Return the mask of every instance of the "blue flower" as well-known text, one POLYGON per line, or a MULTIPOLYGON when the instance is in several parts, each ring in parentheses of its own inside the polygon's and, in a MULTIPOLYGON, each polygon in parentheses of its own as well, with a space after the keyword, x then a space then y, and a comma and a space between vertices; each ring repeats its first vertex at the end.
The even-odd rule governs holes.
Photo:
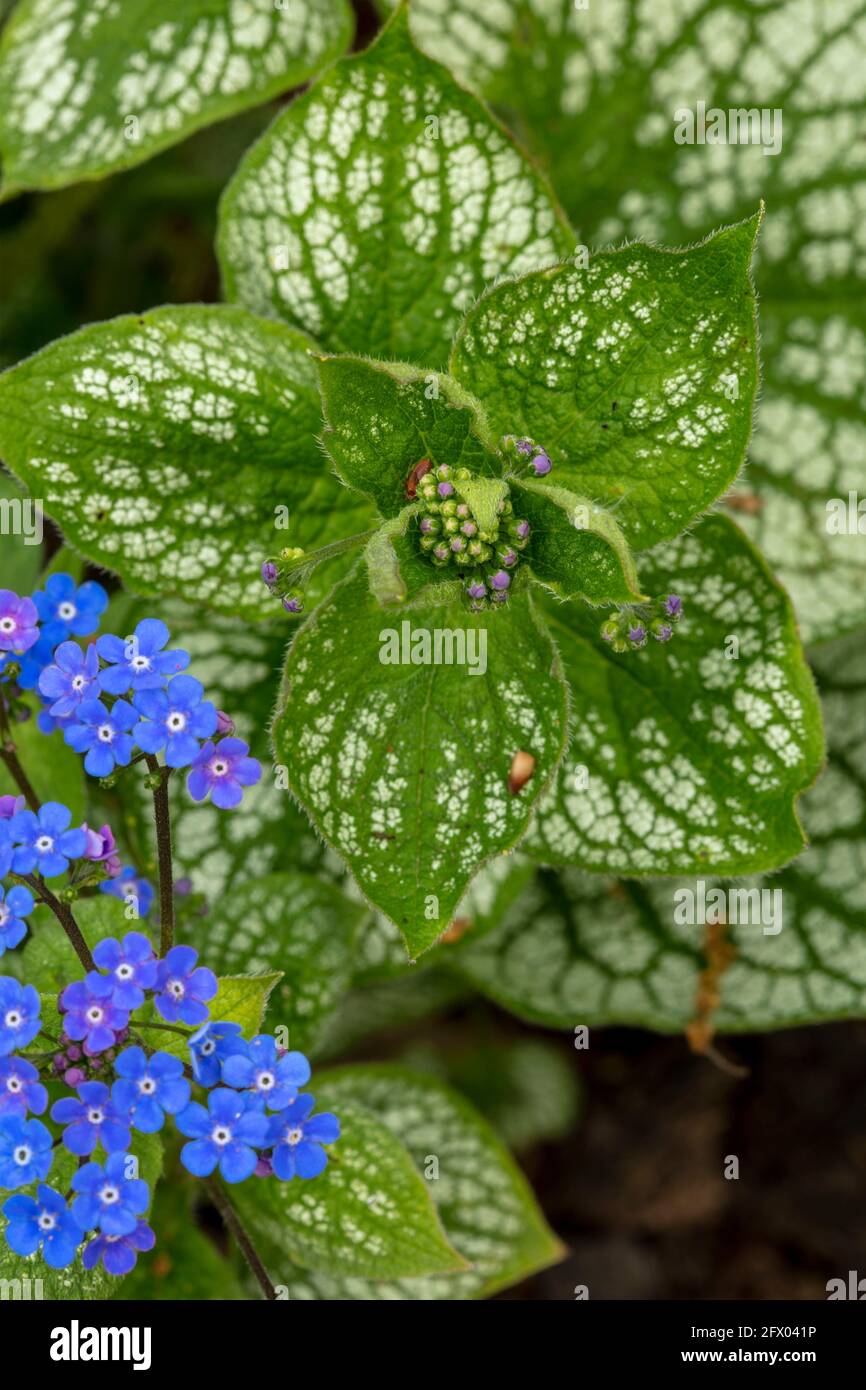
POLYGON ((20 669, 16 681, 20 688, 27 691, 35 689, 42 671, 53 659, 55 642, 43 633, 35 644, 19 659, 20 669))
POLYGON ((153 902, 154 891, 150 883, 142 877, 138 876, 133 866, 125 866, 120 874, 108 881, 104 881, 99 884, 99 891, 118 898, 135 908, 137 917, 146 917, 153 902))
POLYGON ((189 664, 189 654, 182 649, 166 652, 162 650, 170 638, 169 628, 158 619, 143 619, 137 626, 133 635, 125 639, 109 634, 102 635, 96 642, 98 654, 109 665, 100 673, 99 682, 102 689, 112 695, 124 695, 131 690, 135 692, 160 688, 168 677, 186 669, 189 664))
POLYGON ((84 1232, 96 1228, 107 1235, 131 1235, 137 1228, 139 1215, 146 1210, 149 1198, 148 1186, 143 1180, 126 1175, 137 1170, 137 1160, 128 1153, 111 1153, 103 1166, 92 1161, 79 1168, 73 1177, 71 1187, 78 1194, 72 1204, 72 1215, 84 1232))
POLYGON ((193 1027, 201 1024, 208 1018, 209 1010, 206 1002, 214 997, 218 988, 218 982, 213 972, 205 967, 195 968, 198 954, 191 946, 180 945, 172 948, 164 958, 158 962, 155 1003, 157 1010, 165 1020, 172 1023, 181 1022, 193 1027))
POLYGON ((17 1056, 9 1056, 0 1059, 0 1117, 14 1113, 24 1118, 28 1111, 38 1115, 45 1112, 48 1102, 47 1089, 40 1083, 38 1070, 30 1061, 17 1056))
POLYGON ((65 1127, 62 1139, 68 1151, 80 1157, 91 1155, 98 1142, 109 1153, 128 1149, 131 1138, 127 1112, 112 1099, 108 1087, 102 1081, 83 1082, 77 1089, 79 1099, 65 1097, 55 1102, 51 1110, 51 1119, 65 1127))
POLYGON ((12 838, 17 846, 13 854, 12 869, 16 874, 28 874, 36 870, 45 878, 55 877, 66 872, 69 860, 83 856, 87 847, 86 833, 82 828, 68 829, 73 813, 59 802, 45 802, 37 814, 30 810, 22 810, 15 815, 10 824, 12 838))
POLYGON ((194 1141, 183 1146, 180 1162, 195 1176, 208 1177, 218 1165, 225 1182, 236 1183, 245 1180, 253 1174, 258 1158, 254 1146, 261 1146, 266 1142, 269 1124, 260 1102, 253 1096, 226 1088, 217 1088, 209 1093, 207 1110, 200 1103, 192 1102, 175 1117, 178 1129, 194 1141))
POLYGON ((90 635, 98 628, 101 615, 108 605, 108 594, 101 584, 91 581, 78 586, 72 576, 65 573, 53 574, 46 582, 44 590, 38 591, 32 596, 45 632, 57 643, 71 636, 80 637, 90 635))
POLYGON ((7 1056, 17 1049, 27 1046, 38 1034, 41 1026, 40 1012, 41 1002, 37 991, 33 985, 22 986, 18 981, 10 977, 0 976, 0 1057, 7 1056))
POLYGON ((39 639, 38 612, 31 599, 19 596, 12 591, 0 588, 0 651, 20 655, 33 647, 39 639))
POLYGON ((129 1116, 133 1128, 143 1133, 155 1133, 163 1127, 165 1114, 175 1114, 189 1103, 191 1087, 183 1072, 184 1068, 181 1059, 165 1052, 156 1052, 148 1059, 141 1047, 133 1046, 120 1053, 115 1060, 115 1070, 120 1079, 113 1084, 112 1097, 129 1116))
MULTIPOLYGON (((133 931, 125 936, 122 943, 114 938, 103 939, 93 948, 93 959, 99 970, 107 971, 113 987, 112 1001, 117 1007, 130 1012, 138 1008, 144 1003, 145 991, 154 987, 157 974, 157 963, 152 945, 148 937, 142 933, 133 931)), ((90 972, 87 978, 89 983, 94 972, 90 972)))
POLYGON ((188 1041, 194 1078, 201 1085, 207 1088, 214 1086, 220 1081, 222 1060, 236 1052, 245 1052, 246 1046, 240 1025, 232 1022, 213 1021, 207 1023, 192 1035, 188 1041))
POLYGON ((17 1114, 0 1117, 0 1187, 14 1189, 45 1178, 51 1168, 53 1159, 53 1143, 51 1133, 41 1121, 33 1119, 28 1120, 17 1114))
POLYGON ((28 1257, 41 1248, 42 1256, 48 1266, 55 1269, 67 1267, 72 1261, 83 1234, 68 1210, 65 1197, 41 1182, 37 1190, 37 1200, 25 1194, 16 1194, 4 1203, 3 1212, 8 1222, 5 1237, 11 1249, 20 1257, 28 1257))
POLYGON ((80 704, 75 717, 77 721, 64 729, 64 739, 77 753, 85 753, 84 767, 89 774, 96 777, 107 777, 116 766, 126 766, 130 763, 135 744, 129 732, 136 722, 135 710, 126 700, 117 699, 110 711, 101 700, 89 699, 80 704))
POLYGON ((84 651, 77 643, 69 641, 61 644, 54 653, 53 663, 42 669, 38 679, 38 688, 41 696, 47 698, 49 715, 55 718, 65 718, 73 715, 92 690, 91 699, 95 698, 97 691, 93 690, 99 670, 99 660, 95 647, 91 645, 84 651))
POLYGON ((261 765, 258 760, 249 756, 248 745, 240 739, 228 737, 215 744, 210 741, 204 744, 197 755, 187 779, 187 788, 193 800, 200 802, 211 794, 213 804, 222 809, 232 809, 241 801, 244 787, 257 784, 261 776, 261 765))
POLYGON ((250 1089, 257 1092, 271 1110, 281 1110, 295 1098, 299 1087, 309 1082, 311 1071, 307 1058, 300 1052, 286 1052, 280 1057, 274 1038, 269 1035, 256 1035, 245 1047, 245 1052, 231 1055, 222 1062, 222 1079, 229 1086, 239 1089, 250 1089))
POLYGON ((135 726, 134 735, 139 747, 149 754, 155 754, 165 747, 165 765, 174 768, 189 766, 199 753, 200 740, 209 738, 217 729, 217 712, 214 704, 201 700, 205 689, 198 680, 186 674, 173 677, 165 689, 149 689, 138 692, 134 698, 135 708, 144 719, 135 726))
POLYGON ((155 1235, 151 1227, 144 1221, 140 1219, 132 1232, 122 1235, 100 1235, 93 1238, 87 1245, 82 1253, 82 1265, 88 1270, 94 1268, 101 1258, 106 1272, 117 1277, 128 1274, 136 1264, 137 1254, 151 1250, 155 1244, 155 1235))
POLYGON ((326 1112, 319 1115, 310 1115, 315 1103, 314 1097, 306 1094, 299 1096, 277 1114, 270 1117, 269 1142, 273 1144, 272 1165, 274 1174, 282 1180, 289 1180, 296 1176, 303 1178, 314 1178, 323 1172, 329 1159, 322 1145, 336 1141, 340 1133, 339 1121, 335 1115, 326 1112))
POLYGON ((14 852, 14 848, 10 825, 8 821, 0 820, 0 878, 4 878, 10 871, 14 852))
POLYGON ((0 957, 6 950, 17 946, 26 934, 27 928, 23 919, 34 909, 34 899, 28 889, 20 885, 12 887, 4 897, 4 888, 0 884, 0 957))
POLYGON ((64 1012, 64 1030, 68 1038, 76 1041, 85 1041, 87 1051, 94 1056, 114 1046, 117 1033, 126 1028, 129 1020, 129 1013, 118 1008, 112 1003, 113 985, 110 979, 90 971, 86 981, 75 981, 64 989, 59 1000, 64 1012))

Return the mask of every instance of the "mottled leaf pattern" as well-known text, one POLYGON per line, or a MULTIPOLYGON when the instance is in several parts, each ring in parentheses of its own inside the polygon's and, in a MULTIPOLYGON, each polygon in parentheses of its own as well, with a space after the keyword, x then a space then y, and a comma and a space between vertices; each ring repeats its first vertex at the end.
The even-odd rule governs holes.
POLYGON ((182 0, 21 0, 7 25, 0 48, 0 83, 5 97, 0 117, 0 150, 7 193, 24 188, 56 188, 83 178, 94 178, 140 162, 205 125, 272 97, 302 82, 342 52, 350 41, 353 21, 344 0, 182 0))
POLYGON ((765 379, 744 489, 750 511, 737 513, 791 593, 806 641, 826 639, 866 623, 866 553, 862 536, 827 534, 826 502, 863 489, 866 431, 862 408, 866 366, 866 186, 862 151, 866 128, 866 44, 862 0, 721 0, 702 6, 677 0, 607 0, 580 9, 564 0, 412 0, 411 27, 418 44, 495 104, 510 124, 543 159, 584 240, 595 247, 634 236, 673 246, 693 242, 724 222, 749 215, 763 196, 769 209, 757 266, 765 379), (781 151, 767 156, 760 144, 676 144, 675 113, 700 101, 712 109, 782 111, 781 151))
POLYGON ((66 539, 89 558, 117 572, 134 592, 181 595, 228 613, 261 616, 279 611, 259 578, 262 559, 286 543, 311 548, 333 538, 335 511, 340 508, 339 536, 363 529, 364 507, 347 496, 331 474, 314 439, 322 418, 309 340, 292 330, 226 306, 164 308, 90 327, 58 341, 0 377, 0 456, 63 529, 66 539))
POLYGON ((289 653, 274 734, 276 761, 287 766, 289 785, 322 834, 348 864, 366 898, 398 924, 412 956, 429 947, 446 928, 471 877, 489 857, 513 846, 526 827, 532 805, 557 766, 565 741, 565 694, 551 641, 537 624, 531 596, 518 592, 498 611, 472 614, 465 605, 405 609, 399 617, 415 630, 459 632, 486 644, 486 672, 472 677, 468 664, 381 664, 384 631, 398 618, 383 611, 370 594, 363 568, 341 582, 298 634, 289 653), (517 750, 530 752, 536 761, 534 778, 519 795, 508 792, 510 765, 517 750))
POLYGON ((290 1284, 292 1299, 361 1300, 434 1300, 463 1299, 486 1296, 556 1261, 564 1253, 548 1227, 521 1172, 491 1128, 460 1095, 428 1076, 385 1065, 347 1068, 318 1077, 317 1094, 335 1112, 356 1104, 373 1113, 408 1148, 437 1208, 449 1239, 470 1267, 464 1272, 384 1283, 326 1276, 324 1272, 298 1272, 290 1284))
POLYGON ((503 274, 515 274, 553 263, 574 243, 549 189, 487 110, 412 45, 404 8, 366 53, 339 63, 279 118, 243 162, 223 199, 219 248, 227 297, 259 313, 283 318, 315 335, 327 348, 442 366, 461 317, 487 283, 503 274))
POLYGON ((540 807, 524 847, 543 861, 636 876, 708 870, 734 874, 762 871, 784 864, 800 851, 804 840, 794 804, 797 795, 814 781, 823 757, 820 714, 812 680, 802 656, 788 600, 744 535, 728 519, 716 516, 644 560, 642 578, 650 592, 671 591, 683 597, 685 615, 667 646, 651 640, 643 650, 616 655, 600 637, 598 617, 579 605, 545 606, 545 616, 557 640, 571 690, 572 739, 553 794, 540 807))
POLYGON ((341 1136, 329 1150, 330 1160, 325 1172, 316 1179, 281 1182, 276 1179, 240 1185, 233 1191, 234 1202, 275 1284, 291 1285, 297 1263, 336 1277, 351 1276, 380 1280, 438 1274, 460 1269, 464 1262, 448 1240, 430 1194, 399 1134, 392 1133, 386 1122, 345 1093, 334 1100, 317 1079, 317 1111, 335 1109, 340 1117, 341 1136))
MULTIPOLYGON (((231 889, 206 927, 206 962, 216 973, 282 971, 282 979, 271 997, 267 1029, 288 1028, 288 1047, 308 1051, 315 1045, 326 1017, 333 1011, 351 976, 353 935, 370 914, 363 905, 352 903, 339 889, 312 876, 295 873, 273 873, 231 889)), ((189 938, 195 943, 204 934, 194 928, 189 938)))
POLYGON ((757 384, 756 317, 749 268, 759 217, 717 233, 699 246, 678 253, 637 244, 592 256, 587 265, 567 264, 495 286, 468 314, 451 355, 450 372, 482 401, 498 434, 528 435, 543 443, 553 462, 557 482, 595 500, 616 504, 616 517, 637 549, 673 537, 729 487, 743 465, 757 384))

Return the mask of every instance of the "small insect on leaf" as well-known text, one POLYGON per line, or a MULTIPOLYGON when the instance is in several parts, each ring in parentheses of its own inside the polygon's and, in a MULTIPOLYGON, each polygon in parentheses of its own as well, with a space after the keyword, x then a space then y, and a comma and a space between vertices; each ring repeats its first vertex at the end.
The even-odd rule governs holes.
POLYGON ((431 470, 432 466, 431 462, 427 459, 421 459, 410 471, 406 483, 406 495, 410 500, 416 497, 418 482, 431 470))
POLYGON ((508 776, 508 790, 513 795, 518 794, 534 774, 536 760, 534 756, 524 751, 518 751, 514 756, 508 776))

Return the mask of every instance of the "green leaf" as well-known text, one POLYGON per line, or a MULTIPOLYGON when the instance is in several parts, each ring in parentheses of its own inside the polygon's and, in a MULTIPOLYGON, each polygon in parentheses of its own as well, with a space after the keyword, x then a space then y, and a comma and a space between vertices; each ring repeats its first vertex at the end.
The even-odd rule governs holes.
POLYGON ((552 793, 540 807, 524 848, 545 863, 572 864, 597 871, 639 876, 695 872, 705 868, 717 874, 741 874, 779 867, 800 852, 804 839, 795 808, 796 796, 814 781, 823 758, 820 712, 786 595, 772 579, 758 553, 730 521, 716 515, 644 561, 643 582, 650 592, 675 592, 683 598, 685 615, 669 645, 651 641, 645 649, 616 655, 600 637, 598 617, 581 605, 546 605, 546 616, 558 644, 571 692, 572 741, 552 793))
POLYGON ((490 101, 545 163, 563 200, 591 246, 637 237, 669 245, 692 243, 720 223, 748 216, 761 196, 769 209, 756 275, 760 298, 763 369, 762 395, 745 483, 749 513, 736 512, 791 594, 807 643, 856 630, 866 622, 866 549, 858 536, 828 534, 826 503, 861 487, 866 428, 861 409, 866 318, 857 154, 866 131, 862 102, 862 0, 846 0, 805 10, 799 0, 757 6, 746 0, 717 0, 710 6, 659 7, 628 0, 578 10, 573 5, 541 6, 521 0, 412 0, 411 27, 417 43, 490 101), (709 111, 757 107, 783 113, 781 152, 768 157, 760 144, 677 144, 673 137, 678 109, 694 109, 698 96, 709 111))
MULTIPOLYGON (((16 978, 33 985, 42 993, 58 995, 69 982, 84 977, 85 971, 61 925, 49 908, 39 905, 28 920, 30 930, 28 936, 18 949, 5 955, 0 972, 14 973, 16 978)), ((93 949, 98 942, 108 937, 123 938, 130 930, 147 931, 147 922, 132 922, 125 916, 126 906, 120 899, 100 893, 71 904, 71 910, 88 946, 93 949)))
POLYGON ((562 487, 527 480, 509 483, 516 512, 531 523, 533 539, 528 561, 534 575, 560 598, 581 598, 592 604, 634 601, 648 596, 641 594, 636 567, 622 530, 611 513, 562 487))
MULTIPOLYGON (((102 1300, 112 1297, 122 1285, 122 1278, 106 1274, 101 1261, 95 1269, 89 1272, 84 1269, 79 1254, 68 1268, 56 1270, 49 1267, 39 1253, 26 1257, 16 1256, 5 1240, 6 1221, 2 1214, 2 1201, 0 1201, 0 1283, 4 1299, 40 1299, 61 1301, 102 1300)), ((139 1159, 139 1177, 149 1184, 151 1204, 162 1169, 162 1143, 159 1135, 134 1132, 129 1150, 139 1159)), ((46 1181, 59 1192, 67 1192, 79 1163, 78 1159, 61 1147, 56 1150, 52 1168, 46 1181)), ((39 1184, 35 1183, 18 1190, 35 1198, 39 1184)))
POLYGON ((390 1065, 349 1067, 317 1077, 318 1100, 342 1116, 347 1106, 363 1105, 407 1146, 437 1208, 449 1239, 469 1265, 465 1272, 387 1283, 328 1278, 323 1273, 297 1274, 291 1285, 291 1297, 338 1300, 398 1300, 463 1299, 487 1296, 555 1262, 564 1252, 545 1222, 525 1178, 493 1130, 461 1096, 431 1077, 390 1065))
MULTIPOLYGON (((431 631, 464 633, 467 659, 474 650, 487 672, 473 678, 468 665, 381 663, 389 638, 388 619, 369 592, 362 568, 340 583, 297 635, 288 656, 281 699, 273 730, 277 763, 286 766, 289 785, 329 844, 345 859, 366 898, 397 924, 413 957, 429 947, 446 928, 472 875, 489 857, 512 847, 522 835, 534 804, 562 756, 566 732, 565 696, 554 648, 538 624, 531 594, 518 592, 497 612, 472 613, 460 606, 406 608, 400 632, 426 630, 433 655, 431 631), (508 779, 513 757, 521 749, 536 758, 534 777, 519 795, 509 794, 508 779)), ((442 658, 460 651, 455 638, 453 651, 442 646, 442 658)))
MULTIPOLYGON (((282 977, 280 970, 267 973, 222 976, 218 978, 218 992, 208 1005, 211 1020, 238 1023, 245 1037, 251 1037, 260 1031, 269 996, 282 977)), ((175 1031, 163 1031, 160 1019, 155 1015, 152 1021, 133 1020, 136 1030, 144 1033, 148 1045, 186 1060, 188 1056, 188 1039, 197 1029, 178 1025, 172 1027, 183 1028, 184 1036, 175 1031)))
POLYGON ((500 472, 490 453, 497 445, 479 403, 451 378, 402 364, 376 362, 361 357, 333 357, 319 359, 319 372, 326 424, 323 442, 342 481, 371 499, 384 517, 395 517, 407 506, 407 482, 413 466, 426 457, 434 465, 446 464, 488 474, 500 472))
MULTIPOLYGON (((220 910, 206 927, 206 945, 202 942, 202 960, 217 973, 280 970, 281 980, 271 999, 269 1027, 287 1026, 289 1034, 288 1046, 308 1052, 315 1044, 325 1019, 333 1011, 351 976, 353 935, 370 914, 363 904, 352 903, 340 890, 309 875, 297 873, 273 873, 232 889, 220 903, 220 910)), ((197 928, 184 936, 194 944, 202 934, 197 928)))
MULTIPOLYGON (((65 744, 62 733, 45 734, 38 727, 36 715, 42 704, 31 696, 24 701, 30 710, 30 718, 24 723, 12 723, 12 735, 19 759, 40 801, 54 800, 64 803, 72 811, 72 824, 77 826, 85 817, 85 778, 81 757, 65 744)), ((0 794, 20 795, 20 789, 5 764, 0 763, 0 794)), ((29 592, 29 586, 22 584, 19 591, 29 592)))
POLYGON ((336 1092, 336 1098, 317 1089, 319 1113, 338 1101, 341 1137, 329 1150, 329 1164, 318 1179, 281 1182, 275 1178, 235 1188, 231 1197, 275 1284, 290 1284, 296 1262, 336 1277, 359 1277, 377 1280, 441 1274, 461 1269, 465 1263, 446 1237, 430 1193, 399 1136, 353 1097, 336 1092))
POLYGON ((451 354, 450 372, 483 402, 496 433, 532 436, 543 444, 554 463, 556 481, 598 501, 617 505, 616 518, 639 550, 675 536, 729 487, 744 464, 758 379, 755 300, 749 268, 761 215, 713 235, 699 246, 675 252, 637 244, 593 255, 586 264, 566 264, 493 287, 469 312, 451 354))
POLYGON ((352 17, 345 0, 291 0, 278 5, 259 0, 188 0, 180 7, 172 0, 124 0, 123 6, 93 5, 84 0, 21 0, 5 29, 0 47, 0 84, 4 92, 0 131, 6 196, 25 188, 58 188, 80 179, 95 178, 143 161, 200 128, 297 86, 345 50, 352 36, 352 17))
POLYGON ((259 577, 263 558, 285 543, 314 547, 337 535, 361 530, 368 510, 346 495, 327 469, 315 439, 322 415, 309 341, 292 330, 225 306, 166 307, 89 327, 56 342, 0 377, 0 454, 63 530, 68 542, 92 560, 114 570, 136 593, 190 597, 233 615, 260 616, 280 612, 259 577))
POLYGON ((278 118, 244 161, 222 200, 219 252, 227 297, 261 314, 282 318, 314 334, 327 348, 442 366, 464 311, 487 284, 500 275, 516 274, 555 262, 574 242, 549 188, 482 104, 456 84, 449 73, 415 50, 403 8, 367 52, 339 63, 278 118))

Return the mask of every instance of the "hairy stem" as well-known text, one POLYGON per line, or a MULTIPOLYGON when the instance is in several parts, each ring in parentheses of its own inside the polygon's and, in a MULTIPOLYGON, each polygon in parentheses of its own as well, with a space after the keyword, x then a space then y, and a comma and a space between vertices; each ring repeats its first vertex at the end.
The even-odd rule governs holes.
POLYGON ((0 758, 8 769, 20 791, 24 796, 31 810, 38 811, 40 804, 39 799, 18 758, 9 720, 5 696, 0 690, 0 758))
POLYGON ((266 1270, 236 1212, 222 1186, 214 1177, 205 1179, 205 1186, 224 1223, 237 1242, 266 1299, 270 1301, 277 1301, 276 1291, 266 1270))
POLYGON ((86 972, 97 969, 89 948, 69 906, 58 899, 41 879, 32 874, 20 876, 34 891, 42 902, 49 907, 63 927, 86 972))
POLYGON ((150 774, 159 777, 158 785, 153 788, 154 817, 156 832, 159 873, 160 912, 161 921, 160 957, 165 957, 173 945, 174 937, 174 913, 172 863, 172 844, 168 786, 171 770, 160 765, 154 755, 146 755, 145 760, 150 774))

